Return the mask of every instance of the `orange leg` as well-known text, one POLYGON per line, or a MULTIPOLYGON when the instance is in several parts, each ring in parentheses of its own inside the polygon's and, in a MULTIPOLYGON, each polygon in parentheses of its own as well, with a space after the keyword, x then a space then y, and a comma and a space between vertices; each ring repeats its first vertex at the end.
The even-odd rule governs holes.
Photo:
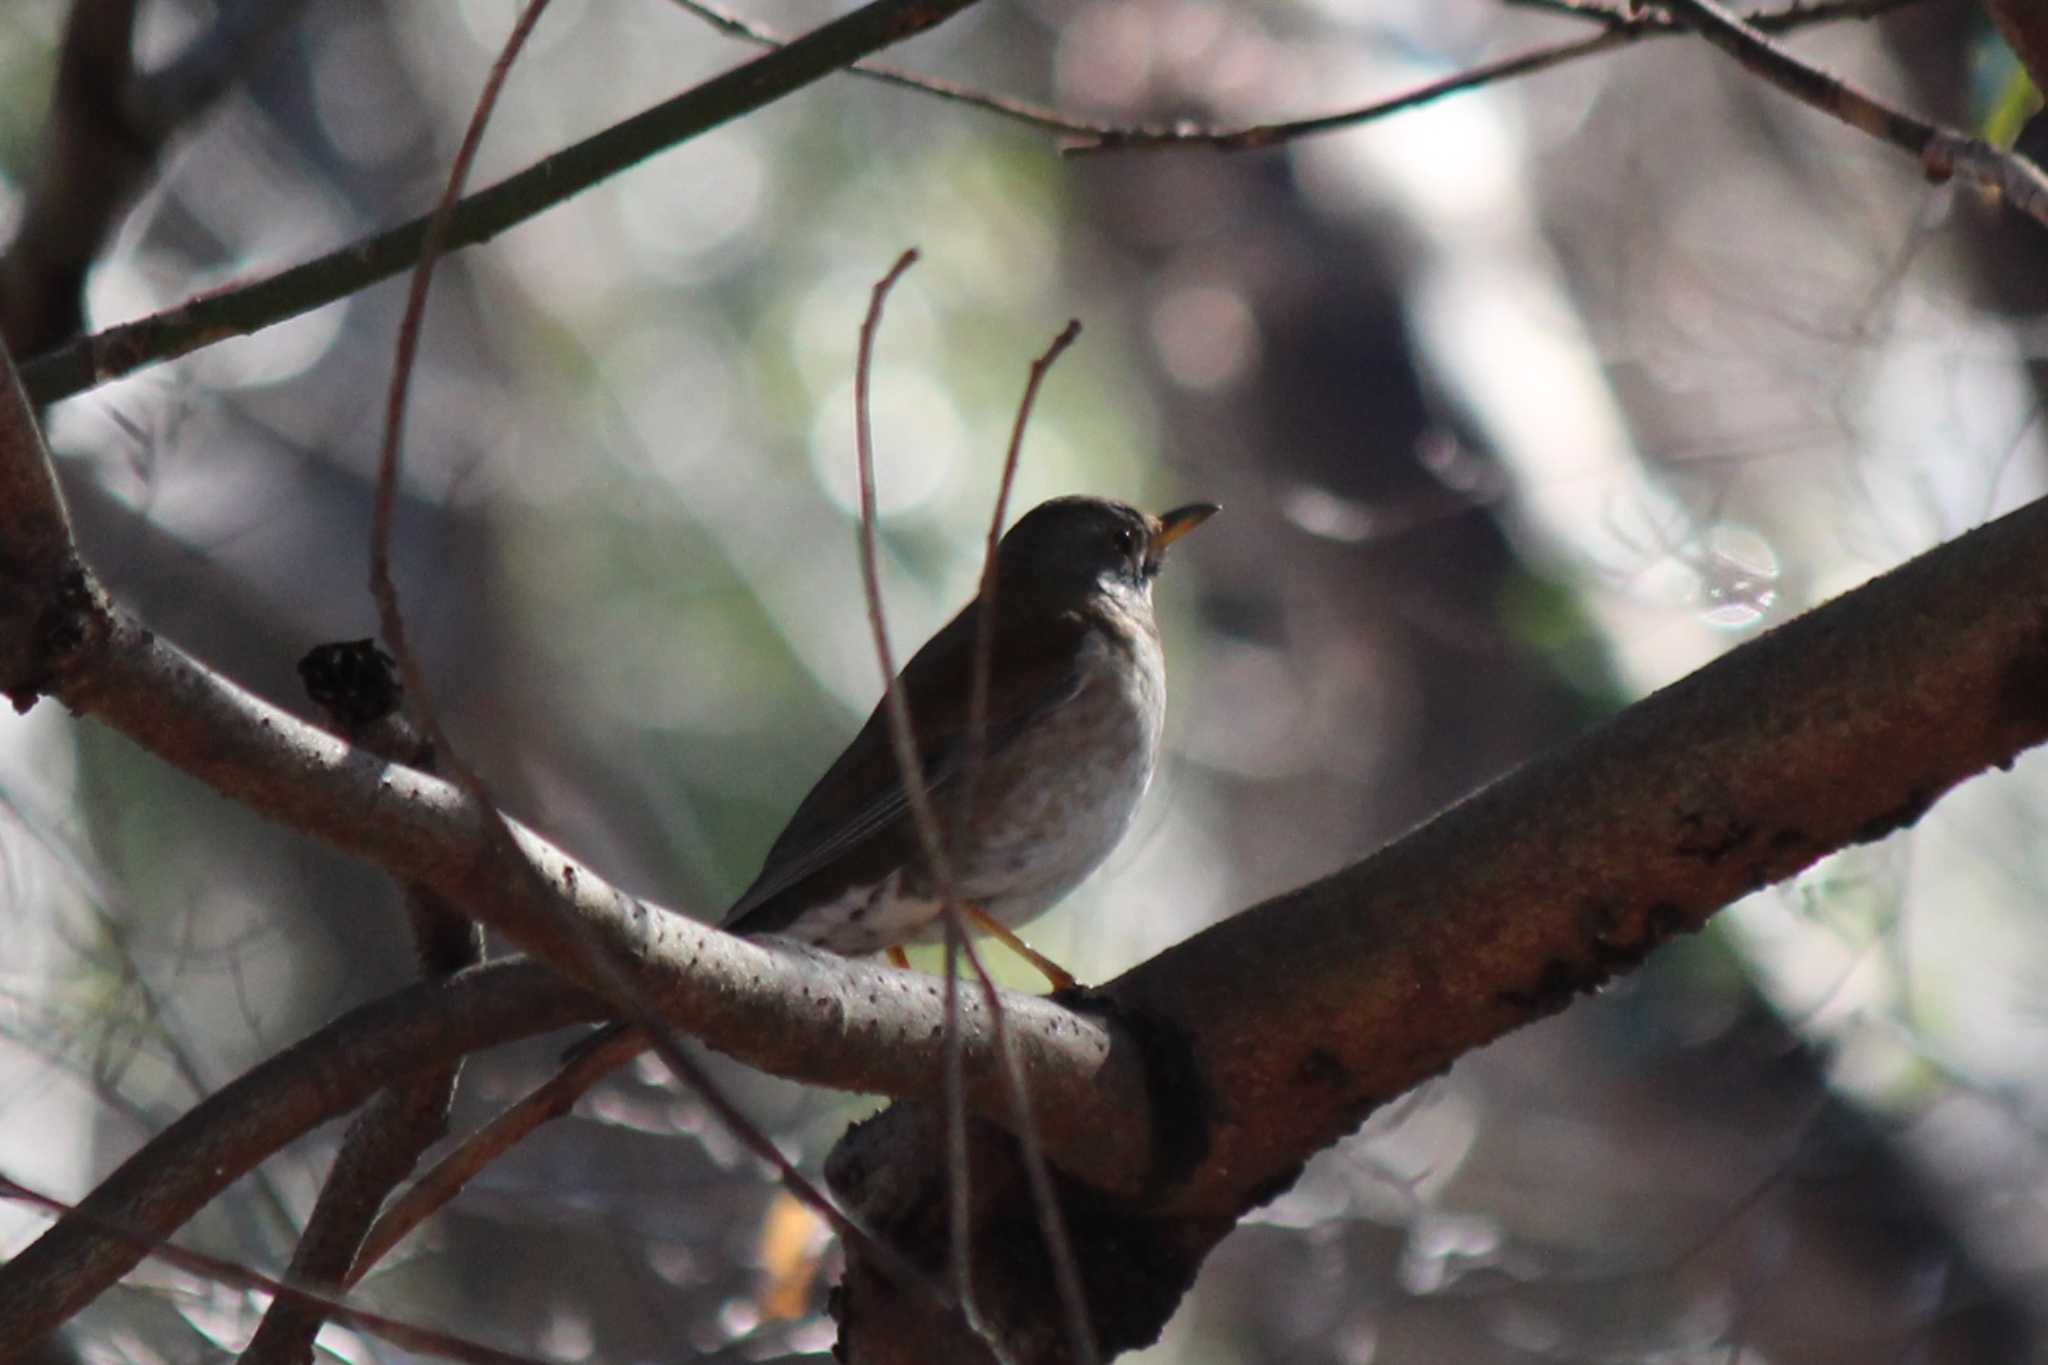
POLYGON ((893 945, 886 949, 886 955, 891 964, 900 969, 909 970, 910 964, 904 948, 900 945, 893 945))
POLYGON ((1002 943, 1037 969, 1051 985, 1055 994, 1076 988, 1079 984, 1071 974, 1047 957, 1032 948, 1006 926, 994 919, 979 907, 966 903, 962 907, 968 922, 1002 943))

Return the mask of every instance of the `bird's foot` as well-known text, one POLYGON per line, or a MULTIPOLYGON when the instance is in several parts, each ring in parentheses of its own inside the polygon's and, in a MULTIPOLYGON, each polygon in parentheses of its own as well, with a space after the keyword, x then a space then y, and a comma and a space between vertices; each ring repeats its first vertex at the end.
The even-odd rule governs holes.
POLYGON ((1043 975, 1052 987, 1051 994, 1058 995, 1080 989, 1079 981, 1058 964, 1031 947, 1009 928, 977 906, 969 905, 962 907, 970 923, 999 941, 1030 964, 1043 975))

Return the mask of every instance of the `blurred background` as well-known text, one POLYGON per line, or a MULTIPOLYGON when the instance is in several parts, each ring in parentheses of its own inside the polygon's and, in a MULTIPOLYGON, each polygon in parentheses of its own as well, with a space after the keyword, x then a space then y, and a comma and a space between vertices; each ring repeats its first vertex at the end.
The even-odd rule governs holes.
MULTIPOLYGON (((2041 230, 1765 88, 1697 41, 1666 37, 1276 150, 1059 155, 1056 138, 979 110, 844 75, 648 162, 440 267, 417 377, 398 530, 400 587, 443 721, 508 808, 624 887, 714 921, 880 691, 856 576, 850 412, 856 330, 873 281, 909 245, 925 256, 892 297, 874 370, 886 594, 898 651, 912 648, 969 597, 1025 365, 1071 316, 1086 329, 1041 396, 1012 509, 1080 490, 1162 507, 1207 497, 1228 510, 1178 550, 1158 589, 1173 691, 1168 758, 1128 843, 1032 940, 1087 980, 1105 979, 1236 909, 1340 867, 1512 767, 1775 623, 2044 490, 2041 230)), ((1991 1362, 2048 1358, 2046 764, 2037 756, 1948 796, 1917 828, 1756 895, 1596 999, 1486 1050, 1376 1117, 1222 1245, 1148 1362, 1991 1362)), ((51 703, 0 721, 0 1171, 73 1199, 200 1095, 413 970, 401 906, 385 879, 265 824, 51 703)), ((403 281, 58 404, 48 418, 83 545, 111 589, 154 626, 271 700, 308 716, 293 664, 312 644, 374 632, 366 581, 372 471, 403 281)), ((820 1280, 794 1319, 767 1314, 759 1265, 773 1185, 696 1102, 651 1068, 620 1077, 494 1168, 357 1291, 375 1309, 561 1362, 798 1359, 830 1348, 820 1280)), ((222 96, 175 139, 83 285, 89 327, 125 320, 310 257, 430 207, 514 5, 145 0, 135 58, 148 73, 263 7, 280 14, 222 96)), ((1108 121, 1263 121, 1357 105, 1597 26, 1533 3, 991 0, 886 60, 1108 121)), ((556 0, 510 79, 473 183, 494 180, 752 54, 677 3, 556 0)), ((1796 36, 1797 50, 1908 109, 1976 130, 2008 108, 2016 69, 1976 6, 1926 0, 1796 36)), ((149 1266, 73 1325, 70 1359, 192 1362, 238 1351, 261 1303, 149 1266)), ((21 213, 43 139, 66 2, 19 0, 0 11, 0 239, 21 213)), ((195 1220, 184 1239, 268 1271, 285 1264, 339 1129, 285 1152, 195 1220)), ((714 1063, 753 1115, 810 1167, 865 1104, 714 1063)), ((465 1074, 455 1122, 466 1130, 551 1072, 559 1038, 479 1058, 465 1074)), ((807 0, 750 12, 789 33, 838 11, 807 0)), ((404 1354, 334 1327, 321 1347, 350 1362, 404 1354)), ((42 1220, 0 1208, 0 1251, 25 1245, 42 1220)))

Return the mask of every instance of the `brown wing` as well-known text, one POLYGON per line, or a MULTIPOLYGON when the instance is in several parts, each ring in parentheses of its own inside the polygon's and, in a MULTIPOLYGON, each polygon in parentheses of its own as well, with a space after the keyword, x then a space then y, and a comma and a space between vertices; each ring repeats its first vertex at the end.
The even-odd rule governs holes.
MULTIPOLYGON (((808 906, 850 885, 871 885, 914 856, 915 839, 883 705, 879 703, 857 736, 808 794, 770 850, 761 874, 726 914, 723 926, 738 932, 774 932, 787 926, 808 906)), ((1032 724, 1079 692, 1078 660, 1088 627, 1073 613, 1006 623, 993 649, 986 753, 993 757, 1032 724)), ((978 603, 971 602, 909 661, 902 675, 926 789, 940 793, 964 763, 978 603)))

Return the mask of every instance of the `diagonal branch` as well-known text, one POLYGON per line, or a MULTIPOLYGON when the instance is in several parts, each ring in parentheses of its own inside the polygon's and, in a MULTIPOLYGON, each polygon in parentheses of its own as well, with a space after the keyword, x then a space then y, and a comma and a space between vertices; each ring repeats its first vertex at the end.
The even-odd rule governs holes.
MULTIPOLYGON (((637 163, 809 85, 861 57, 933 27, 975 0, 874 0, 784 46, 589 137, 459 202, 451 219, 446 245, 452 251, 487 240, 637 163)), ((24 364, 23 382, 42 405, 223 339, 250 333, 340 299, 409 268, 419 257, 429 221, 423 216, 240 289, 202 297, 138 321, 113 327, 24 364)))

